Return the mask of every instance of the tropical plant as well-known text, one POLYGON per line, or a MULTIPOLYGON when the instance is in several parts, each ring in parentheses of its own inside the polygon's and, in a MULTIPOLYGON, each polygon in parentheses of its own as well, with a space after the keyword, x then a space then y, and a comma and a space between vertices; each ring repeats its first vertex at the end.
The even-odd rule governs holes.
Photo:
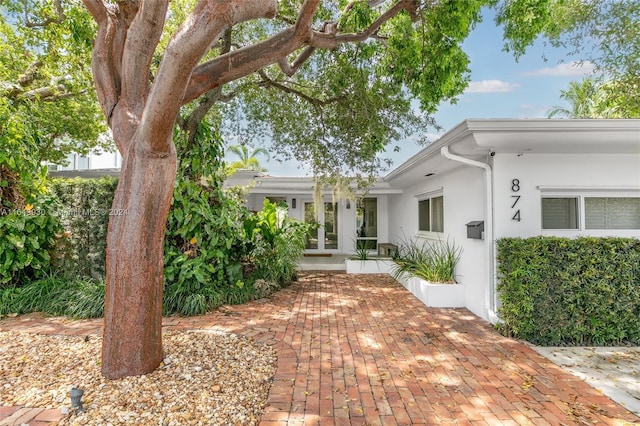
POLYGON ((597 82, 594 78, 587 78, 579 82, 573 82, 569 83, 569 89, 561 91, 560 98, 565 100, 570 104, 569 108, 560 106, 554 106, 547 114, 550 119, 558 115, 570 118, 620 118, 613 101, 609 99, 608 86, 597 82))
POLYGON ((428 241, 424 240, 420 242, 413 240, 404 241, 399 244, 397 254, 394 258, 395 265, 392 270, 392 276, 398 280, 403 274, 408 273, 422 278, 429 282, 438 283, 455 283, 455 268, 462 254, 462 249, 449 241, 428 241))
POLYGON ((234 145, 228 147, 228 150, 237 155, 241 160, 234 162, 229 166, 231 170, 249 170, 261 172, 268 171, 260 165, 257 155, 262 154, 266 156, 269 160, 269 152, 264 148, 256 148, 251 150, 250 154, 248 145, 234 145))
POLYGON ((57 240, 61 237, 63 229, 56 215, 59 206, 55 199, 42 195, 28 203, 21 209, 10 209, 0 208, 0 236, 0 286, 7 286, 20 285, 43 276, 49 272, 53 253, 56 247, 57 240))
POLYGON ((250 236, 252 247, 249 256, 256 269, 254 276, 259 279, 263 279, 282 285, 290 283, 296 277, 297 264, 304 251, 310 230, 313 225, 308 224, 289 217, 286 213, 286 206, 281 204, 273 203, 265 199, 263 209, 245 222, 245 232, 250 236))
POLYGON ((360 260, 364 261, 369 259, 370 258, 369 249, 366 244, 361 244, 362 241, 358 241, 360 242, 356 242, 355 249, 355 253, 354 257, 356 260, 360 260))

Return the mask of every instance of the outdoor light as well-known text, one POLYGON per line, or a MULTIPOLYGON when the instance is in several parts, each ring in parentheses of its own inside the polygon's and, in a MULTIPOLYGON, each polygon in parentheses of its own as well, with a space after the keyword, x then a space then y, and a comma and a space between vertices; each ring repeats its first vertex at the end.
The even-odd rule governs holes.
POLYGON ((83 390, 74 387, 70 389, 71 407, 75 412, 80 412, 84 411, 82 403, 83 404, 81 399, 84 392, 83 390))
POLYGON ((296 198, 292 198, 291 203, 292 209, 295 209, 296 207, 296 198))
POLYGON ((351 207, 350 200, 347 200, 346 203, 346 209, 350 209, 351 207))

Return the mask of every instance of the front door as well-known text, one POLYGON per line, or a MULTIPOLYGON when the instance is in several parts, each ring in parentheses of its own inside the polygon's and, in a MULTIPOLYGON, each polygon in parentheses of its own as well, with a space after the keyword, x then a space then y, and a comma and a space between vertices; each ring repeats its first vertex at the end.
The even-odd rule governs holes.
POLYGON ((316 227, 310 233, 307 243, 306 250, 313 251, 338 250, 338 240, 339 236, 338 229, 338 207, 337 203, 327 202, 323 202, 323 208, 319 211, 317 216, 314 207, 314 202, 311 200, 303 200, 304 210, 304 219, 306 223, 321 225, 316 227))

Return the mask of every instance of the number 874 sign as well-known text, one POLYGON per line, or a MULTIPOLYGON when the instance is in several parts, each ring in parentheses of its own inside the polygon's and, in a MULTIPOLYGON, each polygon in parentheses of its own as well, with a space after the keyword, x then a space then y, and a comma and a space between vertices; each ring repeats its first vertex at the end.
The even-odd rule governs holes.
POLYGON ((511 193, 512 191, 511 200, 512 200, 511 207, 513 213, 512 220, 520 222, 521 220, 521 213, 518 204, 521 197, 518 193, 520 190, 520 180, 516 178, 511 180, 511 193))

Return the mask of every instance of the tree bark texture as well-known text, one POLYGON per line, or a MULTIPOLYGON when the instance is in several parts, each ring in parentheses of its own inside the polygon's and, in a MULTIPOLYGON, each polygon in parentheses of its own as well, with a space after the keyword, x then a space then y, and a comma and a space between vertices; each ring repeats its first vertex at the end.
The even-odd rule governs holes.
POLYGON ((126 156, 112 207, 107 240, 106 265, 107 273, 101 373, 110 379, 149 373, 159 365, 163 358, 161 339, 164 236, 167 217, 176 176, 176 151, 160 154, 137 148, 141 145, 133 145, 132 151, 126 156))

